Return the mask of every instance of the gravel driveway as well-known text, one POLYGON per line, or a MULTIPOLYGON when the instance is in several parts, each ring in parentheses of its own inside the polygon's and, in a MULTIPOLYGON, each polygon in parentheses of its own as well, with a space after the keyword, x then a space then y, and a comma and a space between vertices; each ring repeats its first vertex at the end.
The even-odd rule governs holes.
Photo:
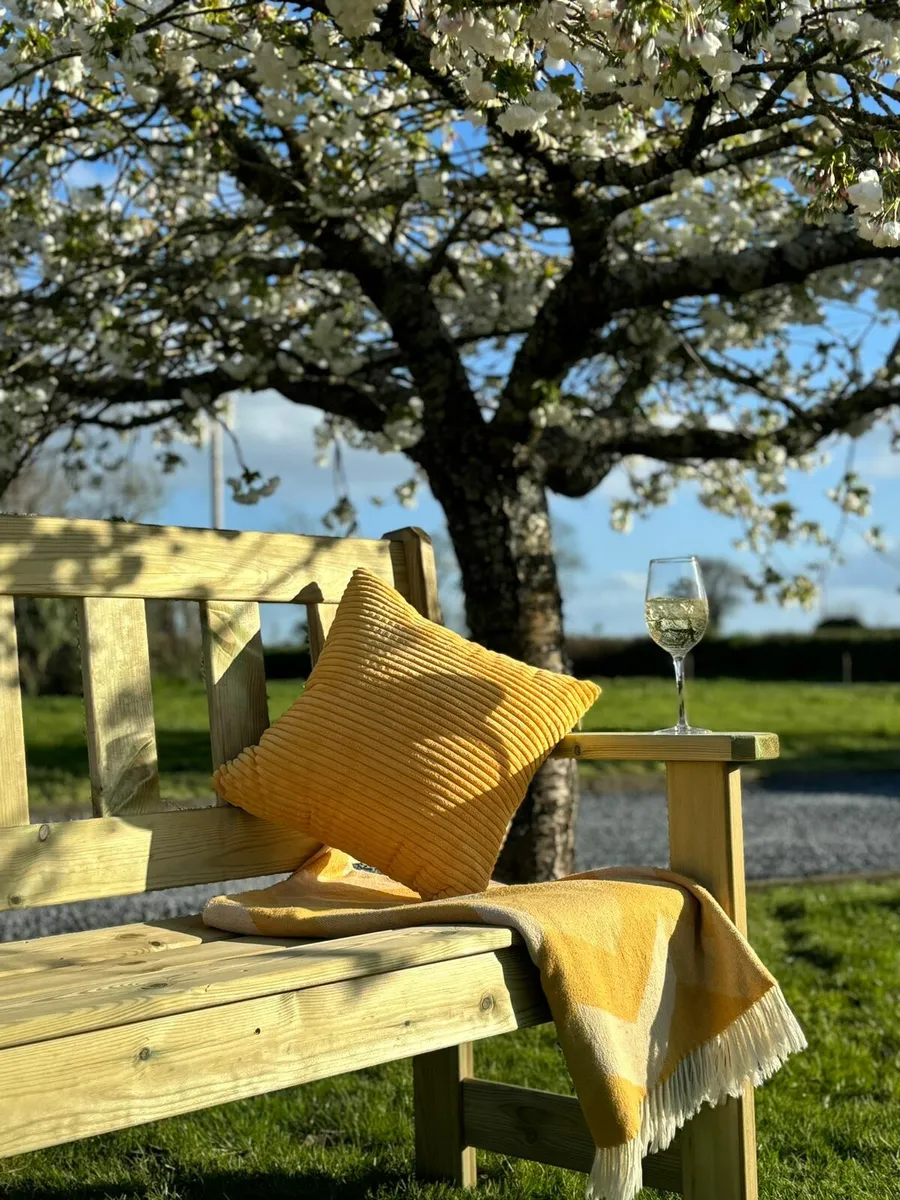
MULTIPOLYGON (((743 800, 746 869, 749 879, 900 870, 900 773, 837 780, 834 776, 790 781, 790 791, 784 778, 745 787, 743 800)), ((667 865, 666 807, 663 793, 584 795, 578 828, 577 865, 580 870, 617 863, 667 865)))
MULTIPOLYGON (((755 878, 900 870, 900 773, 862 777, 791 780, 777 779, 746 787, 744 795, 745 848, 748 877, 755 878)), ((665 800, 661 792, 613 792, 583 795, 577 841, 577 867, 582 870, 615 863, 665 865, 667 860, 665 800)), ((0 914, 0 941, 196 913, 211 895, 263 886, 275 878, 176 889, 144 895, 0 914)))

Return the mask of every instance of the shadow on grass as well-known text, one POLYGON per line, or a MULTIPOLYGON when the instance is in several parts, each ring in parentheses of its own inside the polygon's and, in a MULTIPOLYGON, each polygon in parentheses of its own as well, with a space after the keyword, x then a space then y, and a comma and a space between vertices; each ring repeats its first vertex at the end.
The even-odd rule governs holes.
POLYGON ((336 1179, 323 1170, 239 1172, 221 1171, 204 1172, 202 1178, 170 1167, 157 1179, 144 1182, 117 1184, 101 1182, 77 1186, 62 1182, 57 1186, 27 1185, 21 1188, 0 1186, 0 1195, 6 1200, 147 1200, 165 1195, 184 1200, 254 1200, 264 1197, 268 1200, 365 1200, 379 1196, 400 1194, 399 1188, 411 1178, 403 1172, 375 1168, 363 1171, 351 1178, 336 1179))
MULTIPOLYGON (((160 770, 164 772, 190 771, 195 772, 212 772, 209 732, 202 730, 178 730, 162 727, 157 730, 157 747, 160 770)), ((80 777, 88 777, 88 753, 84 739, 65 738, 49 743, 44 742, 26 747, 28 768, 80 777)))
POLYGON ((43 744, 27 746, 26 751, 27 766, 30 771, 38 770, 80 777, 86 777, 88 773, 88 757, 86 744, 83 738, 79 740, 71 739, 62 739, 52 744, 43 744))

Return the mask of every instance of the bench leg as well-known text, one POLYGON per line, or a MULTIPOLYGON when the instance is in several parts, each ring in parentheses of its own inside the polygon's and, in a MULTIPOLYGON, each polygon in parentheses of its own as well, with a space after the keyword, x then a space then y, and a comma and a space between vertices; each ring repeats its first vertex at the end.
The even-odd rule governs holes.
MULTIPOLYGON (((747 934, 746 900, 739 768, 728 763, 684 762, 667 764, 670 859, 671 869, 692 878, 708 889, 742 932, 747 934)), ((714 1109, 706 1107, 685 1126, 682 1144, 683 1194, 687 1200, 758 1200, 755 1121, 752 1090, 748 1087, 742 1099, 731 1099, 714 1109)))
POLYGON ((475 1148, 466 1146, 464 1136, 461 1080, 473 1075, 472 1043, 467 1043, 413 1057, 413 1068, 416 1174, 424 1178, 446 1180, 465 1188, 475 1187, 477 1180, 475 1148))
POLYGON ((756 1200, 758 1193, 753 1089, 748 1086, 743 1098, 730 1100, 714 1109, 707 1107, 685 1125, 682 1137, 682 1193, 686 1200, 756 1200))

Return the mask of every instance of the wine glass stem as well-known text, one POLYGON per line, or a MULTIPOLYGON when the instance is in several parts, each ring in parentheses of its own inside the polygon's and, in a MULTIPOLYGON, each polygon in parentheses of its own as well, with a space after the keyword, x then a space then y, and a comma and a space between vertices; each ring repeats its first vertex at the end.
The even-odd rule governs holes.
POLYGON ((679 707, 679 715, 677 728, 679 732, 686 732, 690 729, 687 723, 684 687, 685 677, 683 656, 677 657, 673 657, 675 675, 677 688, 679 707))

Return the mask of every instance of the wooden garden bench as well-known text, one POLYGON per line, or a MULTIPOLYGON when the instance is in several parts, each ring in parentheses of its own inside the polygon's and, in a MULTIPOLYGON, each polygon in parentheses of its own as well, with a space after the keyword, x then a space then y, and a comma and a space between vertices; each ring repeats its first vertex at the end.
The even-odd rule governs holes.
MULTIPOLYGON (((0 1155, 15 1154, 406 1057, 413 1057, 417 1170, 473 1186, 476 1147, 587 1171, 594 1150, 576 1100, 473 1077, 472 1041, 549 1020, 536 973, 514 933, 490 926, 421 928, 315 943, 236 936, 205 928, 197 916, 0 944, 0 1155)), ((268 722, 258 604, 265 601, 306 605, 313 658, 319 652, 350 572, 361 565, 388 581, 429 617, 439 617, 433 557, 427 536, 405 528, 378 542, 3 516, 0 534, 0 908, 17 909, 292 871, 314 848, 308 839, 224 805, 181 812, 160 797, 144 603, 150 597, 199 601, 213 760, 217 765, 258 740, 268 722), (15 595, 74 597, 78 600, 84 673, 84 697, 94 817, 70 822, 30 824, 13 603, 15 595)), ((556 753, 587 759, 664 759, 667 764, 671 865, 706 885, 743 930, 745 910, 739 763, 777 755, 773 735, 733 734, 693 737, 593 733, 568 736, 556 753)), ((756 1161, 752 1094, 696 1117, 671 1149, 646 1161, 645 1181, 700 1200, 754 1200, 756 1161)))

